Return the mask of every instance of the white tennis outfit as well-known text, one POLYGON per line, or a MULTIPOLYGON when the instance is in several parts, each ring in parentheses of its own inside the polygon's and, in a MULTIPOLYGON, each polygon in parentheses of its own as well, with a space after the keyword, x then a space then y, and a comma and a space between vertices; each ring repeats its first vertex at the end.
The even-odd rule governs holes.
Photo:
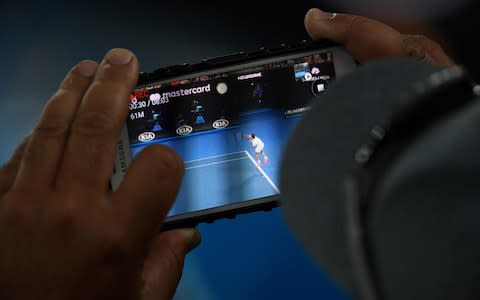
POLYGON ((255 152, 257 153, 261 153, 263 151, 264 147, 264 143, 261 139, 256 136, 256 137, 250 140, 251 145, 255 148, 255 152))

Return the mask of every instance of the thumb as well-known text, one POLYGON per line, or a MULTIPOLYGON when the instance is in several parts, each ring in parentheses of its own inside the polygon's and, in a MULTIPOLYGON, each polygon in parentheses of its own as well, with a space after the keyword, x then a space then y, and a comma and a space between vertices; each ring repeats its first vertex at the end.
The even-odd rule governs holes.
POLYGON ((387 56, 398 56, 403 55, 401 45, 402 35, 397 31, 391 27, 378 21, 355 15, 329 13, 316 8, 311 8, 305 16, 305 26, 308 33, 312 39, 328 39, 343 45, 352 56, 360 62, 364 62, 371 59, 387 56))
POLYGON ((375 59, 386 57, 405 56, 409 56, 433 62, 442 65, 448 66, 454 63, 443 50, 438 43, 422 35, 413 35, 403 34, 391 27, 381 22, 361 16, 345 14, 328 13, 316 8, 311 8, 305 16, 305 28, 312 39, 328 39, 344 46, 349 53, 358 61, 362 63, 375 59))
POLYGON ((199 231, 193 227, 186 229, 179 229, 163 232, 154 238, 147 258, 144 264, 143 277, 144 283, 142 300, 163 300, 172 299, 175 293, 178 284, 182 276, 184 261, 186 254, 195 248, 200 244, 201 238, 199 231))

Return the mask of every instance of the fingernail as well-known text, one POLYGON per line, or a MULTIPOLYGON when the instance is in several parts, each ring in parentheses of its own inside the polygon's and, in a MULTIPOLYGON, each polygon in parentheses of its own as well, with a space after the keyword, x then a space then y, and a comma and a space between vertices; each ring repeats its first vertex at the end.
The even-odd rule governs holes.
POLYGON ((317 8, 314 8, 310 9, 309 13, 312 14, 313 19, 320 21, 326 20, 330 20, 336 17, 337 14, 323 11, 317 8))
POLYGON ((110 50, 106 56, 107 61, 111 64, 119 65, 128 64, 131 60, 133 56, 133 55, 129 50, 120 48, 118 48, 110 50))
POLYGON ((188 252, 192 251, 194 249, 200 245, 201 241, 201 235, 199 231, 195 228, 183 228, 185 229, 180 229, 180 231, 188 240, 189 238, 189 243, 187 251, 188 252))
POLYGON ((99 64, 94 61, 90 60, 84 60, 77 65, 77 69, 80 74, 86 77, 90 77, 94 75, 97 69, 98 65, 99 64))

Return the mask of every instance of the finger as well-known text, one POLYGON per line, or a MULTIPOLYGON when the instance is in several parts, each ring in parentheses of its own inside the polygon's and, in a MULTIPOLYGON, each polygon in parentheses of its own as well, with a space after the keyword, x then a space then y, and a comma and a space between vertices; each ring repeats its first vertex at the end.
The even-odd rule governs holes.
POLYGON ((62 189, 71 189, 77 187, 83 189, 87 186, 89 190, 107 190, 108 181, 113 169, 115 148, 121 129, 125 123, 128 110, 129 95, 137 81, 138 75, 138 64, 134 54, 125 49, 111 49, 98 68, 95 78, 86 92, 74 120, 57 181, 57 188, 62 189))
POLYGON ((0 170, 0 197, 9 191, 15 180, 21 161, 23 157, 24 151, 29 140, 29 136, 27 136, 17 147, 15 151, 10 160, 5 163, 0 170))
MULTIPOLYGON (((391 27, 381 22, 360 16, 344 14, 335 14, 324 12, 315 8, 308 11, 305 17, 305 26, 308 33, 313 39, 328 39, 336 42, 344 46, 351 55, 358 61, 362 63, 375 59, 386 57, 407 56, 413 56, 420 59, 425 59, 425 56, 416 57, 416 55, 425 53, 431 55, 429 51, 435 50, 436 52, 432 58, 437 58, 439 55, 438 51, 444 52, 439 48, 422 48, 427 44, 418 42, 412 39, 406 40, 403 34, 391 27), (417 49, 412 52, 412 47, 417 49)), ((438 64, 444 64, 445 60, 433 61, 438 64)))
POLYGON ((132 237, 139 239, 138 243, 144 242, 152 237, 159 228, 159 226, 170 208, 175 199, 180 185, 184 170, 183 163, 180 159, 173 151, 166 147, 161 145, 152 145, 141 152, 132 163, 123 181, 118 189, 114 194, 113 204, 114 202, 119 216, 123 216, 128 228, 132 231, 132 237))
POLYGON ((308 33, 313 39, 329 39, 345 46, 348 52, 359 61, 364 62, 376 58, 387 56, 398 56, 403 55, 401 45, 402 37, 400 33, 394 29, 380 22, 359 16, 343 14, 334 14, 322 11, 314 8, 308 11, 305 17, 305 26, 308 33))
POLYGON ((63 156, 63 151, 70 127, 82 98, 85 92, 89 86, 96 71, 98 65, 95 61, 85 60, 80 63, 69 72, 61 84, 58 90, 51 98, 46 105, 44 109, 37 125, 33 130, 30 137, 29 142, 25 149, 23 158, 15 184, 15 188, 30 189, 38 189, 47 187, 53 185, 58 168, 63 156))
POLYGON ((404 52, 406 52, 408 56, 419 57, 417 58, 423 59, 432 63, 436 63, 440 65, 447 66, 452 66, 456 63, 444 52, 442 48, 439 44, 423 35, 414 35, 404 34, 403 39, 404 52))
POLYGON ((144 287, 142 296, 142 300, 155 300, 172 299, 182 275, 184 261, 186 254, 198 246, 201 241, 201 236, 197 229, 180 229, 164 232, 159 235, 154 239, 147 258, 145 262, 143 271, 144 287))

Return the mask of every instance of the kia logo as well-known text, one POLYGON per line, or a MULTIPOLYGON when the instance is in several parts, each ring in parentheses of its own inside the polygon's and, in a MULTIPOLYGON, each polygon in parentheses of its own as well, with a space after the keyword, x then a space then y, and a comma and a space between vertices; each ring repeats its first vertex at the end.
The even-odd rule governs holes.
POLYGON ((138 136, 138 140, 142 142, 148 142, 153 140, 154 138, 155 140, 155 134, 152 132, 144 132, 138 136))
POLYGON ((176 133, 179 135, 186 135, 190 134, 193 130, 194 129, 190 126, 188 125, 184 125, 176 129, 176 133))
POLYGON ((229 125, 229 121, 225 119, 218 119, 220 120, 216 120, 212 125, 215 129, 221 129, 227 127, 229 125))

